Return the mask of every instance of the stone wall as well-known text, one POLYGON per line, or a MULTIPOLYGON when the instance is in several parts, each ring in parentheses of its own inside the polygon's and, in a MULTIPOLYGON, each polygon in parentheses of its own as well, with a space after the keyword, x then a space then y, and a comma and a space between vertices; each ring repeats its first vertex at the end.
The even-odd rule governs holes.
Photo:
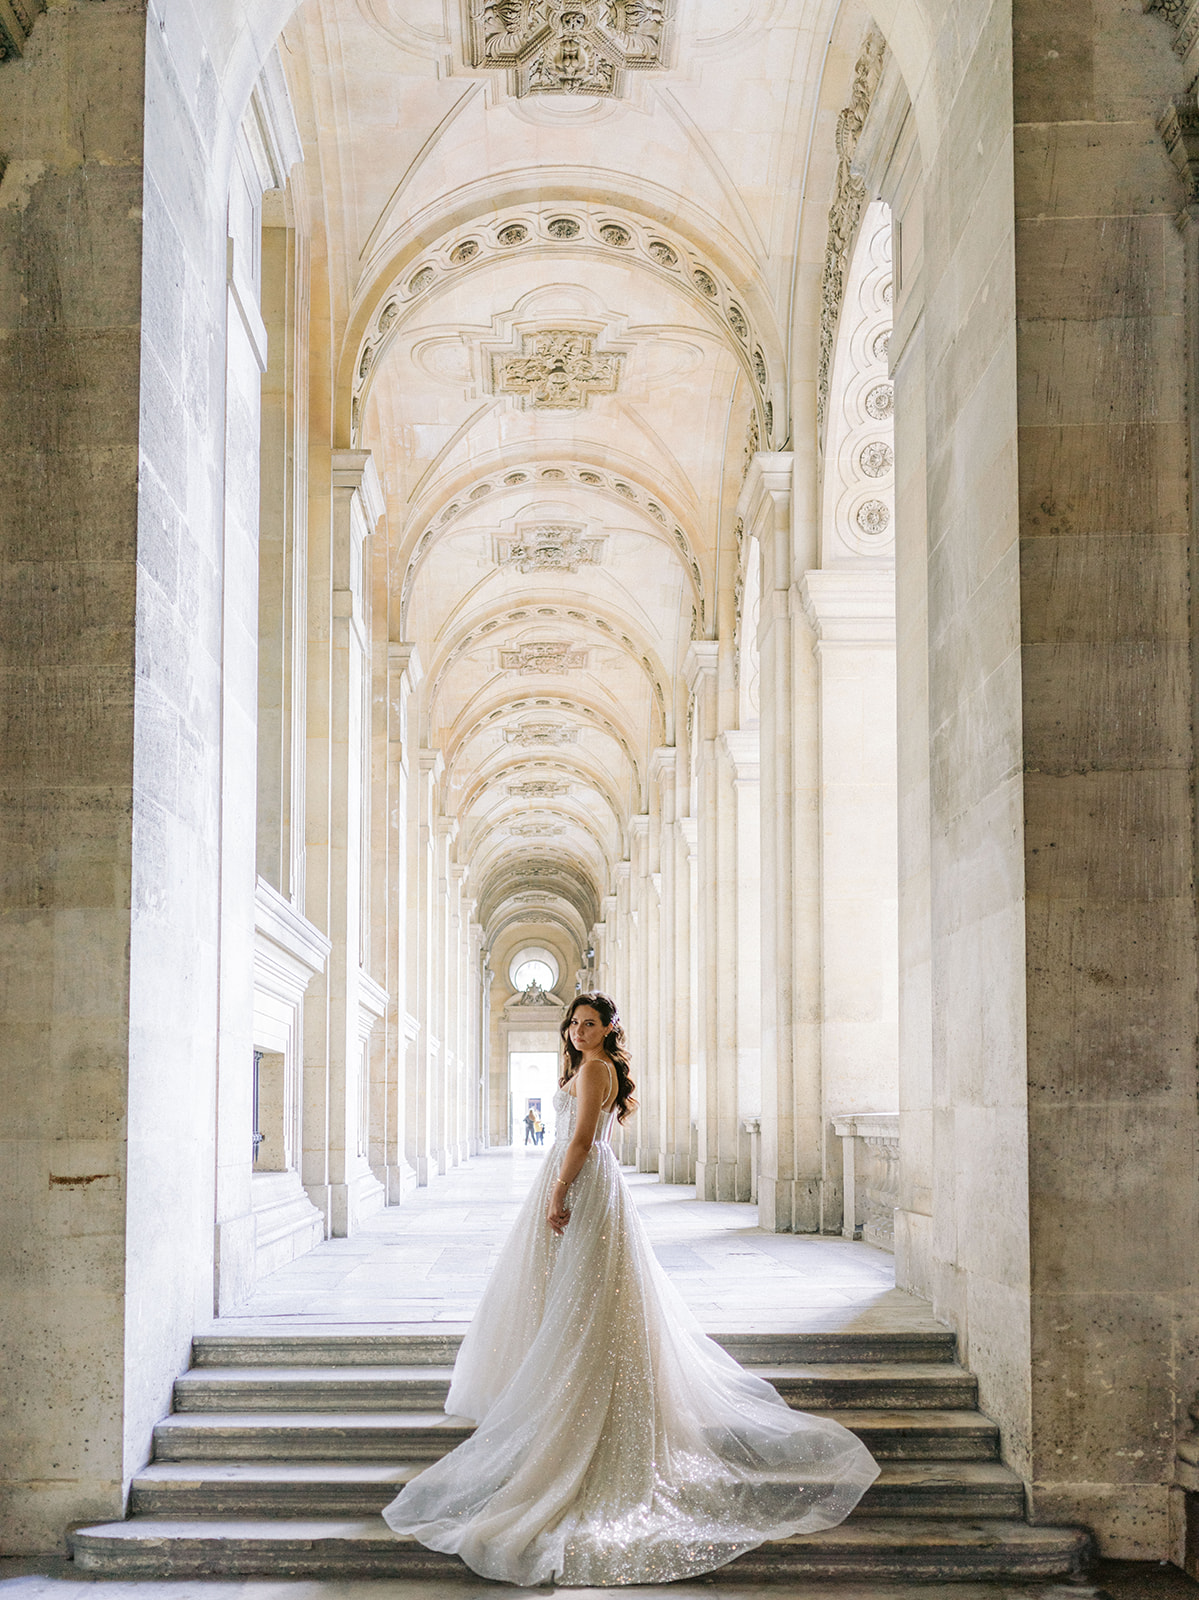
POLYGON ((1019 2, 1014 21, 1016 343, 1020 431, 1018 440, 1030 1227, 1033 1515, 1045 1521, 1067 1513, 1094 1524, 1114 1553, 1151 1556, 1164 1550, 1174 1434, 1199 1375, 1193 1290, 1199 1253, 1195 1071, 1196 993, 1188 539, 1185 306, 1192 291, 1176 217, 1183 195, 1154 124, 1184 79, 1166 24, 1131 7, 1062 5, 1052 16, 1019 2))

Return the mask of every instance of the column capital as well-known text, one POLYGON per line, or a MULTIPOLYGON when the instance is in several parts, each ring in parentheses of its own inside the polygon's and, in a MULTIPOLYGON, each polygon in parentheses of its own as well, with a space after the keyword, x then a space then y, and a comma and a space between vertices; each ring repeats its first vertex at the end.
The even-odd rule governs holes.
POLYGON ((857 644, 893 645, 895 640, 895 576, 893 567, 814 569, 804 574, 799 589, 805 611, 818 640, 822 645, 857 644))
POLYGON ((738 498, 737 513, 744 523, 746 532, 756 532, 754 524, 759 520, 767 503, 784 500, 789 508, 793 483, 794 453, 789 451, 777 452, 758 452, 752 457, 738 498))
POLYGON ((791 520, 794 456, 792 452, 758 452, 752 459, 738 501, 738 514, 743 520, 745 533, 757 538, 761 548, 763 605, 768 606, 767 596, 776 589, 789 589, 791 582, 791 520))
POLYGON ((392 671, 407 679, 406 687, 411 691, 415 689, 424 678, 424 670, 416 644, 411 642, 388 641, 388 665, 392 671))
POLYGON ((677 748, 673 746, 658 746, 651 752, 648 771, 649 779, 663 783, 674 783, 677 769, 677 748))
POLYGON ((694 640, 689 643, 683 665, 684 678, 690 692, 695 692, 698 681, 705 674, 715 676, 718 665, 719 644, 718 640, 694 640))
POLYGON ((733 769, 734 782, 758 782, 760 774, 760 736, 758 730, 729 729, 721 733, 719 740, 733 769))
POLYGON ((369 532, 373 530, 384 513, 386 505, 371 450, 333 450, 331 460, 332 484, 335 490, 352 493, 357 491, 361 497, 363 514, 369 532))
POLYGON ((435 779, 440 778, 444 769, 444 756, 440 749, 421 747, 417 753, 419 768, 422 773, 430 775, 435 779))

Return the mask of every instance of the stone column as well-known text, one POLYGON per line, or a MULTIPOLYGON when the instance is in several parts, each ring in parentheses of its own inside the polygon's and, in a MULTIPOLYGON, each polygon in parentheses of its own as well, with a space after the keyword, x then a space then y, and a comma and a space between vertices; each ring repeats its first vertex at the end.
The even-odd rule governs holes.
MULTIPOLYGON (((1196 281, 1176 215, 1189 198, 1152 135, 1167 91, 1195 73, 1178 65, 1164 18, 1114 7, 1062 12, 1051 53, 1046 14, 1024 0, 1013 5, 1015 394, 1018 411, 1008 548, 996 594, 1020 601, 1010 690, 1023 732, 1012 805, 987 807, 990 834, 1014 828, 1023 880, 1020 1041, 1026 1048, 1031 1429, 1029 1469, 1033 1518, 1081 1520, 1097 1528, 1104 1553, 1155 1558, 1165 1553, 1175 1422, 1199 1383, 1199 1226, 1194 781, 1194 617, 1195 469, 1188 433, 1196 281)), ((947 832, 952 810, 944 804, 935 820, 947 832)))
POLYGON ((327 1174, 321 1198, 309 1191, 320 1208, 323 1199, 333 1235, 349 1235, 361 1219, 384 1203, 384 1192, 360 1146, 365 1115, 361 1100, 368 1079, 362 1065, 372 1018, 379 1002, 368 973, 369 886, 364 880, 366 855, 364 790, 369 760, 369 626, 363 546, 386 509, 369 451, 333 451, 327 582, 315 584, 328 629, 328 650, 310 653, 309 705, 317 712, 319 761, 312 763, 308 815, 310 847, 324 857, 326 932, 333 945, 325 980, 327 1027, 324 1061, 309 1051, 308 1074, 325 1074, 324 1098, 327 1109, 327 1174))
POLYGON ((759 1212, 762 1226, 772 1231, 814 1232, 820 1225, 821 1162, 818 873, 819 853, 815 800, 818 767, 814 667, 810 638, 794 586, 794 557, 791 525, 792 457, 787 453, 759 454, 752 460, 738 507, 747 534, 758 539, 761 555, 760 650, 761 672, 762 920, 762 1104, 759 1212))
POLYGON ((698 828, 697 922, 700 1032, 696 1050, 698 1069, 696 1196, 708 1200, 732 1200, 735 1196, 738 1143, 737 1106, 735 963, 728 958, 735 933, 735 842, 730 793, 724 788, 716 742, 720 721, 718 674, 720 646, 713 640, 692 641, 683 667, 693 706, 691 741, 696 779, 695 811, 698 828))
POLYGON ((837 568, 806 573, 802 588, 803 602, 815 633, 819 678, 821 891, 822 1083, 823 1160, 822 1232, 838 1232, 842 1226, 842 1146, 833 1129, 833 1119, 850 1113, 897 1111, 898 1100, 895 650, 894 573, 887 567, 837 568))
POLYGON ((431 1075, 432 1121, 434 1144, 433 1154, 438 1175, 445 1175, 454 1162, 452 1058, 451 1027, 448 993, 451 969, 450 856, 457 829, 456 820, 439 814, 434 823, 434 871, 432 916, 433 936, 433 954, 430 971, 431 1002, 434 1036, 430 1042, 436 1053, 434 1070, 431 1075))
POLYGON ((662 892, 661 897, 663 1042, 658 1113, 659 1171, 664 1182, 689 1183, 693 1181, 690 1126, 690 907, 685 850, 676 814, 678 777, 677 752, 673 747, 656 750, 654 760, 662 817, 662 892))
POLYGON ((388 644, 388 690, 386 698, 387 750, 387 802, 380 830, 386 840, 381 876, 388 905, 382 921, 385 932, 385 983, 389 996, 386 1039, 374 1132, 379 1142, 377 1165, 389 1205, 398 1202, 417 1180, 408 1152, 406 1077, 410 1069, 409 1050, 417 1023, 410 1013, 407 964, 409 928, 407 918, 409 876, 411 871, 409 809, 412 777, 409 744, 409 702, 423 675, 416 647, 409 643, 388 644))
POLYGON ((631 853, 630 898, 631 919, 629 1012, 634 1073, 638 1086, 639 1111, 632 1130, 636 1143, 635 1165, 642 1172, 657 1172, 657 1147, 655 1137, 658 1089, 655 1072, 651 1014, 656 1000, 655 970, 656 960, 655 944, 657 900, 650 867, 650 816, 645 813, 630 818, 631 853))
MULTIPOLYGON (((632 861, 626 859, 617 863, 614 876, 616 886, 615 911, 610 923, 615 933, 610 994, 615 1000, 624 1021, 630 1045, 633 1041, 630 1018, 634 1010, 633 986, 635 930, 632 902, 632 861)), ((638 1126, 644 1114, 641 1096, 643 1074, 634 1066, 633 1077, 637 1084, 638 1111, 635 1116, 623 1125, 618 1135, 621 1159, 627 1164, 633 1164, 639 1135, 638 1126)))
POLYGON ((0 1187, 8 1241, 0 1282, 0 1347, 21 1353, 0 1412, 0 1517, 7 1555, 58 1549, 67 1523, 122 1515, 127 1479, 142 1464, 198 1319, 212 1309, 214 1071, 216 1067, 221 564, 220 414, 226 309, 224 197, 211 181, 198 124, 146 91, 146 51, 158 71, 165 48, 142 6, 66 6, 37 15, 22 60, 0 67, 0 145, 7 163, 0 217, 0 646, 6 719, 0 750, 5 870, 0 882, 0 964, 5 980, 0 1187), (169 280, 188 301, 187 318, 143 289, 169 280))
POLYGON ((435 1169, 435 1141, 433 1115, 436 1063, 432 985, 433 927, 435 888, 434 819, 437 783, 444 763, 440 752, 423 746, 417 750, 416 801, 409 807, 410 859, 407 948, 408 995, 415 1026, 410 1029, 407 1083, 407 1116, 408 1158, 415 1171, 418 1185, 428 1185, 435 1169))
POLYGON ((258 564, 260 413, 262 376, 267 364, 266 333, 259 310, 257 209, 244 215, 227 242, 227 309, 225 335, 225 431, 221 569, 220 658, 221 700, 219 821, 221 848, 219 873, 221 916, 219 974, 215 1252, 217 1310, 227 1310, 245 1298, 254 1282, 256 1228, 252 1201, 254 902, 257 842, 247 836, 257 808, 258 621, 258 564))
POLYGON ((725 957, 731 967, 735 1023, 737 1148, 736 1200, 756 1199, 757 1164, 754 1139, 745 1124, 761 1117, 761 845, 759 736, 756 730, 727 730, 720 736, 719 747, 731 794, 731 823, 734 833, 735 918, 725 957))

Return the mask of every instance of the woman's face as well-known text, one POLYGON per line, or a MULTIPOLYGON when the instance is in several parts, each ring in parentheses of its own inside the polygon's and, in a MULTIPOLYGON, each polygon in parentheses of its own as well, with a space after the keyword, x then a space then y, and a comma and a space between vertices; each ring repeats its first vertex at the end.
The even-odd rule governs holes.
POLYGON ((568 1030, 571 1043, 576 1051, 585 1054, 599 1050, 602 1046, 605 1033, 605 1027, 598 1011, 589 1005, 580 1005, 574 1011, 571 1017, 568 1030))

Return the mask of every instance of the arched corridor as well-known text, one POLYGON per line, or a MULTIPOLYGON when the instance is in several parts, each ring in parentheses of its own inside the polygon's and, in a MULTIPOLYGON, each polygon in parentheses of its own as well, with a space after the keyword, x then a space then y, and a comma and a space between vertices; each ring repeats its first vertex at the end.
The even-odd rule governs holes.
POLYGON ((619 1134, 625 1165, 711 1205, 755 1205, 762 1234, 866 1242, 956 1344, 1034 1525, 1086 1525, 1105 1554, 1199 1566, 1196 1274, 1199 1122, 1192 558, 1199 3, 1039 8, 1005 0, 0 0, 0 640, 4 646, 0 954, 5 1012, 0 1345, 21 1377, 0 1442, 5 1547, 43 1551, 84 1520, 122 1516, 200 1330, 321 1247, 422 1207, 546 1129, 563 1006, 582 988, 614 994, 628 1028, 640 1109, 619 1134))

